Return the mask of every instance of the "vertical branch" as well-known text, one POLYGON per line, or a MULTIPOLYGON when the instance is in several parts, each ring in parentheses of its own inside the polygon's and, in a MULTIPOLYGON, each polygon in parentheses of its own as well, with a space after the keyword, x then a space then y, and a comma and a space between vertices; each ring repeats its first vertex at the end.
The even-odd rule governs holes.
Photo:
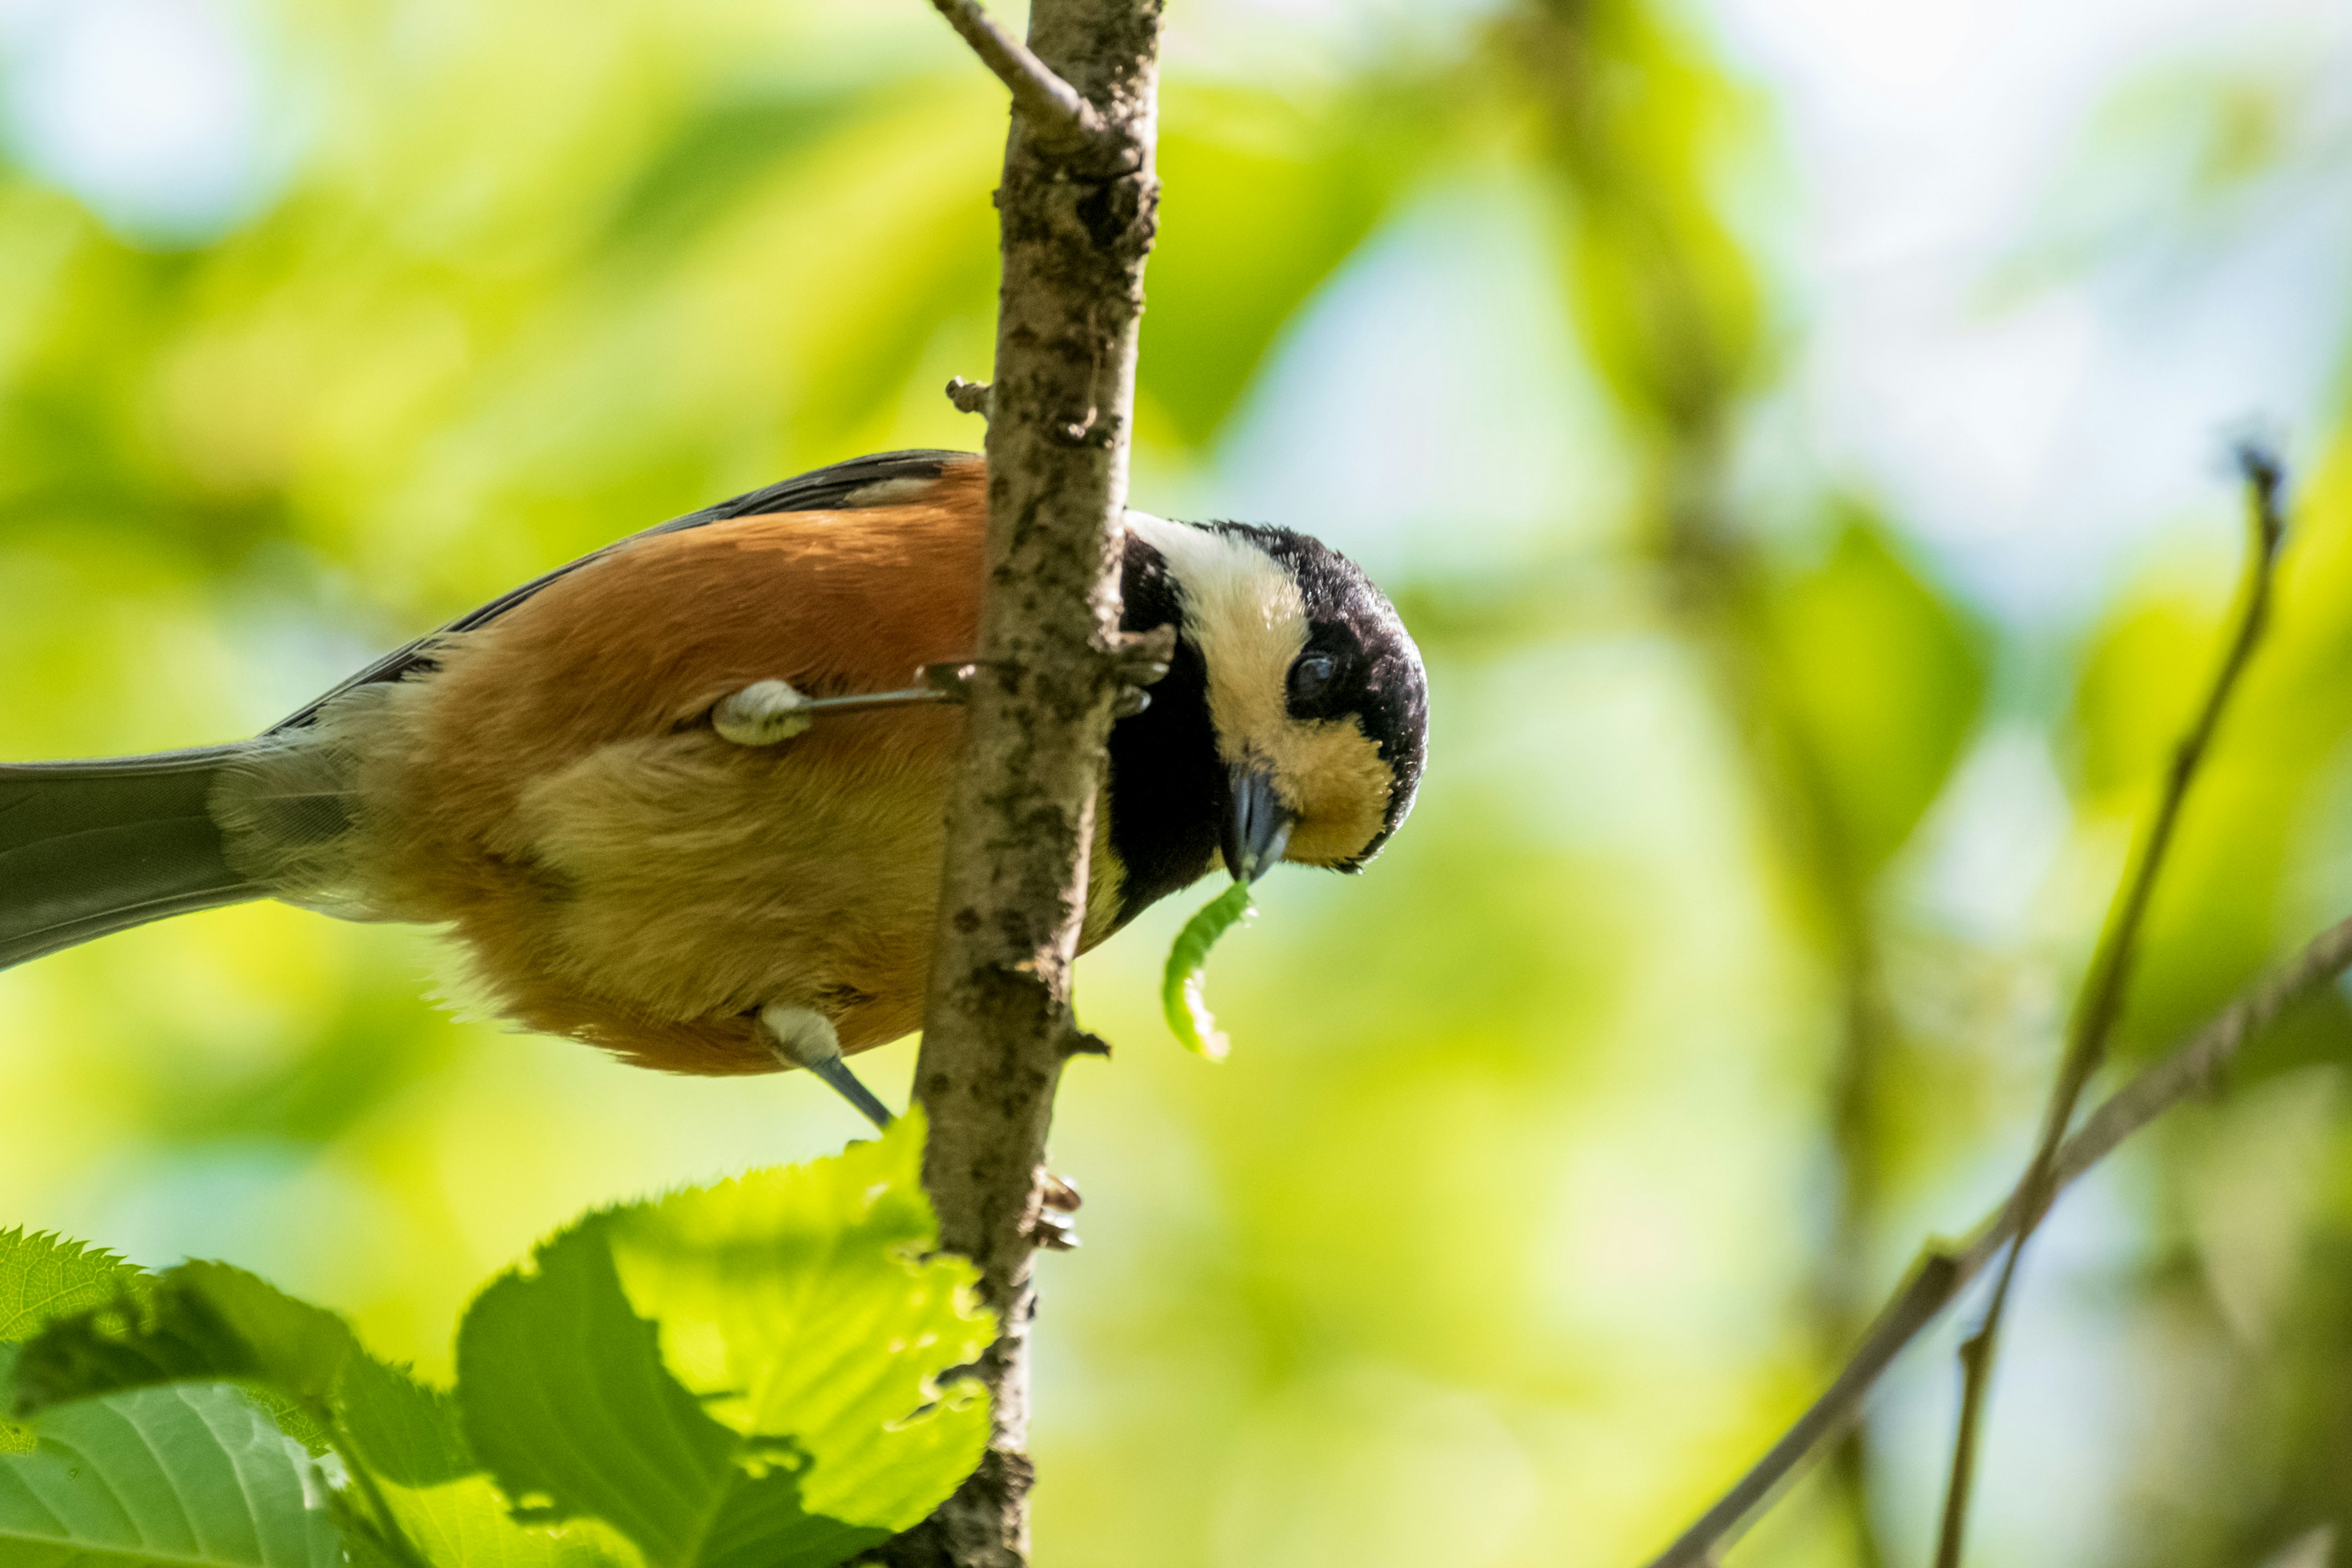
POLYGON ((887 1563, 1013 1568, 1027 1561, 1028 1331, 1034 1306, 1031 1275, 1045 1141, 1062 1063, 1078 1047, 1069 988, 1095 830, 1096 795, 1119 674, 1118 564, 1128 481, 1129 437, 1144 264, 1154 236, 1158 0, 1034 0, 1027 49, 1009 51, 971 3, 944 8, 1014 88, 1015 106, 1000 191, 1003 275, 989 434, 989 521, 979 651, 965 747, 948 816, 940 911, 915 1090, 930 1120, 924 1171, 945 1247, 972 1258, 1002 1329, 974 1372, 992 1400, 992 1440, 980 1469, 927 1523, 883 1549, 887 1563))
POLYGON ((1981 1324, 1961 1347, 1964 1387, 1938 1539, 1937 1568, 1959 1568, 1982 1415, 2001 1324, 2022 1254, 2057 1193, 2057 1159, 2083 1091, 2105 1059, 2108 1045, 2122 1013, 2139 937, 2188 796, 2222 718, 2267 625, 2277 553, 2285 531, 2281 505, 2282 469, 2274 457, 2249 444, 2237 454, 2248 489, 2251 536, 2234 623, 2221 664, 2167 771, 2155 815, 2109 913, 2092 959, 2032 1158, 2017 1190, 2021 1218, 1981 1324))

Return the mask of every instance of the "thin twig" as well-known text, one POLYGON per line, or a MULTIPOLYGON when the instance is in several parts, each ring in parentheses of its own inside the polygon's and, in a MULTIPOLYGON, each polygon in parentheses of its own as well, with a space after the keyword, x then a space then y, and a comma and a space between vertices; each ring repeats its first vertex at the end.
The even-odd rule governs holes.
POLYGON ((1964 1373, 1960 1408, 1938 1540, 1937 1568, 1959 1568, 1983 1413, 2002 1322, 2025 1249, 2054 1197, 2054 1163, 2086 1084, 2105 1062, 2110 1039, 2123 1011, 2130 971, 2153 893, 2158 882, 2184 806, 2215 733, 2266 626, 2284 521, 2280 502, 2283 471, 2274 456, 2248 441, 2236 453, 2248 489, 2251 535, 2233 633, 2200 710, 2176 750, 2147 835, 2112 908, 2091 963, 2036 1148, 2018 1189, 2023 1200, 2022 1221, 1979 1326, 1959 1352, 1964 1373))
POLYGON ((992 388, 989 383, 971 381, 961 376, 954 376, 946 384, 945 394, 949 400, 960 412, 982 415, 985 419, 992 412, 992 388))
POLYGON ((1040 147, 1065 155, 1102 141, 1106 127, 1100 113, 1074 88, 1043 62, 1027 46, 1002 27, 976 0, 931 0, 934 5, 1011 91, 1015 106, 1040 147))
MULTIPOLYGON (((2022 1182, 1999 1208, 1980 1223, 1965 1247, 1930 1248, 1831 1384, 1759 1460, 1648 1568, 1702 1568, 1740 1527, 1787 1482, 1809 1456, 1852 1427, 1873 1384, 1893 1360, 1982 1271, 2016 1234, 2026 1196, 2022 1182)), ((2052 1195, 2063 1191, 2131 1136, 2175 1106, 2212 1088, 2241 1050, 2287 1012, 2352 967, 2352 920, 2346 920, 2316 937, 2290 963, 2244 993, 2207 1026, 2106 1100, 2058 1150, 2050 1171, 2052 1195)))

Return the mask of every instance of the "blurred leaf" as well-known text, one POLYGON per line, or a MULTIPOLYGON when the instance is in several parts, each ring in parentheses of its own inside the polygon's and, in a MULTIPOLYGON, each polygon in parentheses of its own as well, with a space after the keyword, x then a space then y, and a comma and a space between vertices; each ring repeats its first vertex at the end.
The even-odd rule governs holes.
POLYGON ((593 1215, 539 1248, 531 1272, 502 1276, 476 1300, 458 1334, 459 1401, 468 1441, 505 1489, 543 1521, 601 1517, 635 1541, 656 1568, 698 1564, 825 1564, 838 1562, 919 1520, 976 1466, 986 1440, 986 1408, 969 1395, 941 1400, 931 1380, 976 1355, 989 1337, 988 1319, 967 1305, 970 1266, 950 1258, 917 1259, 937 1234, 919 1182, 921 1118, 910 1114, 878 1142, 856 1145, 838 1157, 593 1215))
POLYGON ((1895 554, 1884 526, 1866 513, 1849 511, 1825 562, 1773 585, 1770 612, 1780 697, 1817 794, 1825 805, 1846 861, 1865 877, 1903 845, 1948 779, 1977 722, 1986 695, 1989 655, 1985 635, 1895 554))
POLYGON ((2201 1262, 2213 1303, 2242 1342, 2258 1347, 2273 1341, 2294 1291, 2322 1190, 2324 1168, 2340 1113, 2342 1067, 2335 1065, 2273 1078, 2257 1087, 2234 1082, 2226 1100, 2189 1120, 2181 1131, 2180 1185, 2186 1226, 2201 1262))
POLYGON ((2281 195, 2293 201, 2294 184, 2333 182, 2342 154, 2320 102, 2319 79, 2281 65, 2204 56, 2168 62, 2125 80, 2092 114, 2048 171, 2017 249, 1994 269, 1982 295, 1987 305, 2004 310, 2104 268, 2135 268, 2168 251, 2171 264, 2209 265, 2221 247, 2273 219, 2281 195))
POLYGON ((1709 433, 1759 371, 1762 302, 1752 268, 1717 211, 1717 183, 1738 119, 1738 98, 1720 68, 1650 0, 1528 0, 1510 14, 1496 35, 1499 68, 1526 83, 1543 114, 1554 171, 1570 197, 1566 275, 1572 311, 1591 358, 1622 408, 1643 425, 1687 436, 1709 433))
MULTIPOLYGON (((2298 613, 2304 552, 2296 549, 2283 563, 2281 607, 2198 773, 2151 907, 2114 1049, 2126 1059, 2163 1049, 2204 1022, 2278 955, 2279 943, 2309 934, 2282 930, 2283 892, 2310 833, 2305 804, 2347 715, 2332 679, 2312 688, 2313 633, 2326 635, 2341 612, 2298 613)), ((2235 564, 2200 555, 2177 555, 2159 562, 2125 593, 2091 637, 2074 691, 2072 718, 2074 788, 2119 845, 2145 834, 2167 768, 2218 667, 2235 564)), ((2317 1007, 2291 1021, 2287 1037, 2267 1048, 2281 1060, 2325 1047, 2336 1036, 2330 1009, 2317 1007)))
POLYGON ((766 94, 710 103, 677 123, 637 176, 618 197, 607 231, 607 244, 674 248, 741 199, 781 161, 827 137, 856 132, 858 108, 876 89, 866 83, 795 83, 766 94))
POLYGON ((2229 578, 2222 576, 2198 583, 2173 577, 2129 596, 2095 631, 2081 668, 2069 726, 2078 789, 2095 799, 2143 785, 2154 777, 2181 737, 2219 658, 2219 637, 2229 578))
POLYGON ((2339 987, 2330 987, 2309 998, 2280 1018, 2245 1049, 2233 1064, 2229 1081, 2232 1089, 2265 1082, 2271 1079, 2318 1065, 2340 1065, 2352 1060, 2352 1003, 2339 987))
POLYGON ((1392 209, 1444 143, 1456 100, 1400 83, 1363 83, 1304 108, 1297 93, 1176 83, 1169 90, 1157 160, 1163 183, 1160 233, 1150 261, 1140 373, 1145 391, 1186 441, 1200 447, 1213 439, 1256 375, 1282 328, 1392 209))
POLYGON ((219 1072, 167 1060, 154 1075, 150 1124, 158 1142, 326 1144, 345 1134, 398 1096, 447 1067, 462 1039, 406 973, 359 974, 291 1058, 270 1062, 262 1071, 224 1081, 219 1072))
POLYGON ((30 1453, 0 1454, 0 1560, 16 1568, 331 1568, 344 1560, 330 1507, 330 1488, 318 1461, 278 1430, 267 1414, 236 1389, 200 1385, 140 1389, 56 1405, 27 1423, 38 1444, 30 1453))

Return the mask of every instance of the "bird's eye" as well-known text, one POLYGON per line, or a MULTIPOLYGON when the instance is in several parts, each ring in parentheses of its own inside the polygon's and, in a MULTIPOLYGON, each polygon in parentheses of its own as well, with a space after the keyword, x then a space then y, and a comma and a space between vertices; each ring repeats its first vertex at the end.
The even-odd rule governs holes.
POLYGON ((1336 662, 1329 655, 1309 653, 1300 657, 1290 668, 1287 679, 1288 696, 1293 703, 1310 704, 1322 696, 1336 674, 1336 662))

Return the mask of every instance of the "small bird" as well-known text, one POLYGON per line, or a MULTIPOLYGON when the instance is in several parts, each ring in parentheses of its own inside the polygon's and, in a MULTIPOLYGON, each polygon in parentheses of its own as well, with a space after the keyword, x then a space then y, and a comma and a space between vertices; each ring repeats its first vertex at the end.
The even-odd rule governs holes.
MULTIPOLYGON (((889 1115, 840 1060, 919 1026, 939 891, 945 805, 963 717, 914 674, 970 660, 975 644, 986 510, 985 461, 973 454, 909 450, 856 458, 782 481, 635 534, 525 584, 376 662, 254 740, 140 757, 0 766, 0 969, 164 916, 268 897, 346 918, 437 925, 456 939, 466 988, 514 1025, 591 1043, 647 1068, 712 1076, 810 1068, 879 1123, 889 1115)), ((1421 656, 1392 606, 1357 566, 1309 536, 1271 527, 1176 522, 1129 512, 1122 570, 1125 629, 1177 628, 1171 668, 1113 726, 1080 942, 1082 952, 1223 861, 1245 881, 1280 860, 1358 871, 1407 816, 1424 763, 1428 700, 1421 656)))

